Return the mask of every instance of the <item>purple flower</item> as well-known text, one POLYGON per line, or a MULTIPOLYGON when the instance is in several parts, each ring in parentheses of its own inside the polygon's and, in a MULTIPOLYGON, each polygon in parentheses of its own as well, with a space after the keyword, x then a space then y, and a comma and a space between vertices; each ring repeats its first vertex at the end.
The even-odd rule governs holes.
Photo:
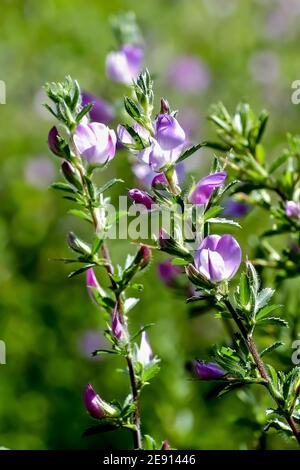
POLYGON ((190 93, 198 93, 204 90, 208 87, 210 79, 210 75, 207 66, 198 58, 190 56, 181 56, 170 66, 169 81, 174 87, 183 92, 190 93))
POLYGON ((153 357, 153 352, 151 347, 149 341, 147 333, 143 330, 141 337, 141 341, 139 349, 138 349, 136 358, 138 362, 139 362, 144 366, 146 366, 152 361, 153 357))
POLYGON ((173 264, 170 260, 165 260, 167 261, 161 262, 158 266, 158 273, 161 280, 163 282, 168 286, 170 286, 173 284, 177 277, 182 271, 180 267, 173 264))
POLYGON ((57 129, 54 125, 49 132, 48 137, 48 146, 51 151, 56 155, 58 156, 62 156, 62 155, 59 144, 59 134, 57 129))
POLYGON ((154 172, 159 173, 166 167, 175 164, 183 150, 183 145, 181 145, 176 148, 172 150, 163 150, 160 146, 156 140, 153 140, 151 145, 139 153, 139 158, 145 163, 147 163, 154 172))
POLYGON ((143 191, 139 189, 135 188, 128 191, 128 197, 133 200, 136 204, 143 204, 147 209, 151 209, 154 204, 155 204, 154 201, 150 195, 144 191, 143 191))
POLYGON ((136 259, 140 261, 139 262, 140 269, 143 269, 148 266, 151 260, 151 257, 152 253, 150 248, 146 245, 141 245, 141 246, 136 256, 136 259))
POLYGON ((162 443, 161 450, 167 451, 165 450, 171 450, 171 448, 169 442, 166 440, 165 439, 162 443))
POLYGON ((96 305, 98 305, 97 299, 98 295, 102 296, 106 296, 104 291, 100 286, 95 275, 93 268, 89 268, 86 272, 86 281, 87 291, 90 298, 92 302, 96 305))
POLYGON ((120 341, 120 340, 124 339, 125 334, 123 326, 120 320, 120 318, 118 310, 118 306, 116 303, 112 316, 112 332, 115 338, 120 341))
POLYGON ((226 200, 224 209, 223 214, 228 217, 239 218, 245 216, 251 210, 251 206, 250 205, 243 202, 236 201, 235 199, 231 198, 230 198, 226 200))
POLYGON ((168 185, 168 183, 165 175, 163 174, 165 173, 159 173, 161 174, 157 174, 153 179, 151 185, 154 189, 155 188, 159 186, 162 186, 167 187, 168 185))
POLYGON ((226 373, 218 364, 209 362, 205 363, 204 361, 196 360, 193 365, 194 365, 194 369, 196 376, 202 380, 217 380, 223 378, 226 373))
POLYGON ((79 154, 87 159, 88 162, 92 164, 103 164, 110 160, 115 156, 116 146, 116 136, 114 130, 110 129, 102 123, 93 122, 88 124, 80 124, 78 125, 74 135, 74 143, 79 154))
POLYGON ((96 419, 100 419, 106 417, 112 417, 118 415, 118 410, 101 399, 99 395, 96 393, 91 384, 88 384, 84 391, 84 403, 85 407, 91 416, 96 419))
POLYGON ((212 235, 208 236, 204 239, 195 253, 194 262, 196 268, 204 277, 213 282, 217 282, 231 279, 235 274, 240 266, 242 254, 240 246, 234 238, 230 235, 227 234, 222 236, 216 235, 212 235))
POLYGON ((82 92, 82 107, 92 102, 93 106, 89 112, 90 117, 92 121, 102 123, 108 125, 115 117, 115 112, 113 106, 102 98, 91 94, 87 92, 82 92))
POLYGON ((185 133, 183 129, 178 122, 176 118, 171 115, 167 114, 159 114, 156 119, 155 127, 156 131, 155 137, 162 150, 172 150, 181 145, 185 142, 185 133))
POLYGON ((106 72, 108 76, 111 80, 129 85, 137 78, 140 72, 144 54, 142 48, 138 46, 131 44, 126 44, 121 47, 118 51, 111 52, 107 55, 106 60, 106 72))
POLYGON ((222 186, 227 176, 227 172, 216 172, 218 173, 211 174, 203 178, 197 183, 195 188, 191 194, 189 198, 190 202, 194 204, 206 204, 214 191, 218 187, 222 186))
POLYGON ((297 203, 293 201, 287 201, 285 205, 285 212, 288 217, 293 218, 300 220, 300 203, 297 203))

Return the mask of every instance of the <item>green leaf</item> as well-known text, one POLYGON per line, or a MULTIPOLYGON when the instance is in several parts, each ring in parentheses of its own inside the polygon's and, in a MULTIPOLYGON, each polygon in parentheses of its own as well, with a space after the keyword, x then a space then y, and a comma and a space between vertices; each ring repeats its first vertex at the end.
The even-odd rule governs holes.
POLYGON ((177 163, 183 161, 193 154, 198 150, 204 146, 206 145, 202 143, 198 143, 200 144, 194 145, 185 150, 179 157, 176 162, 177 163))
POLYGON ((124 303, 124 312, 127 314, 131 309, 135 307, 140 300, 139 298, 127 298, 124 303))
POLYGON ((68 184, 61 182, 56 182, 52 184, 51 183, 51 188, 58 190, 64 191, 66 192, 75 194, 76 193, 72 187, 68 184))
POLYGON ((109 189, 113 186, 118 183, 124 183, 124 180, 117 178, 113 178, 115 179, 112 179, 99 188, 98 193, 98 194, 102 194, 103 193, 109 189))
POLYGON ((223 209, 223 207, 221 206, 213 206, 206 211, 204 215, 204 220, 205 222, 209 220, 210 218, 214 217, 220 213, 223 209))
POLYGON ((263 308, 269 301, 273 295, 275 291, 273 289, 269 288, 263 288, 258 294, 256 300, 256 311, 257 311, 263 308))
POLYGON ((288 323, 283 319, 279 317, 268 317, 257 321, 257 324, 262 325, 277 325, 285 327, 288 327, 288 323))
POLYGON ((271 174, 274 172, 283 164, 288 160, 290 156, 289 152, 285 151, 282 155, 277 158, 276 159, 271 165, 269 169, 269 174, 271 174))
POLYGON ((129 97, 125 97, 124 100, 124 106, 126 110, 130 117, 131 117, 135 120, 139 119, 140 117, 140 111, 138 107, 134 101, 130 98, 129 97))
POLYGON ((246 273, 242 273, 240 277, 239 292, 239 296, 241 305, 244 307, 246 307, 247 306, 250 299, 250 295, 251 291, 250 290, 249 281, 247 276, 246 273))
POLYGON ((256 316, 256 320, 260 320, 266 317, 267 316, 272 312, 277 309, 282 307, 282 305, 277 305, 273 304, 275 305, 266 306, 259 311, 256 316))
POLYGON ((262 351, 261 350, 260 356, 262 357, 267 354, 270 353, 284 344, 285 343, 280 342, 276 342, 274 343, 268 347, 266 348, 262 351))
POLYGON ((150 437, 152 436, 146 434, 146 435, 143 436, 143 449, 146 450, 156 450, 158 449, 157 444, 153 437, 150 437))
POLYGON ((68 278, 72 278, 84 272, 91 267, 95 266, 93 265, 95 264, 91 264, 87 265, 83 267, 78 269, 78 270, 71 272, 68 276, 68 278))
POLYGON ((188 263, 187 262, 185 259, 177 257, 177 258, 172 259, 172 264, 176 266, 184 266, 188 263))
POLYGON ((93 105, 93 103, 88 103, 83 107, 76 117, 76 122, 79 123, 86 114, 92 109, 93 105))
POLYGON ((160 367, 158 362, 152 362, 144 369, 142 375, 141 380, 145 385, 150 380, 156 375, 157 375, 160 370, 160 367))
POLYGON ((117 354, 117 352, 113 350, 99 349, 94 351, 90 354, 94 357, 102 354, 117 354))
POLYGON ((92 221, 91 216, 87 214, 87 213, 82 210, 76 209, 70 209, 68 212, 69 214, 77 217, 84 220, 90 222, 88 223, 92 223, 92 221))
POLYGON ((210 218, 209 221, 210 223, 221 224, 226 224, 238 227, 238 228, 242 228, 240 224, 237 222, 236 221, 224 218, 210 218))
POLYGON ((256 144, 258 144, 261 140, 267 124, 269 117, 269 113, 268 115, 267 111, 263 110, 258 118, 259 122, 259 126, 256 139, 256 144))
POLYGON ((293 433, 290 427, 285 423, 281 421, 277 418, 274 418, 265 425, 264 430, 266 432, 270 429, 272 428, 287 435, 288 437, 292 437, 293 435, 293 433))

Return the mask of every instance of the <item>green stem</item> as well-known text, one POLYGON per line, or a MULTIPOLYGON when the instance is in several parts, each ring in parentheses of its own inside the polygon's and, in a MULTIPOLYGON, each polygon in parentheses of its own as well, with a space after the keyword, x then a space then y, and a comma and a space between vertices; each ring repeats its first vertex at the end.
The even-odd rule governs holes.
POLYGON ((300 431, 293 417, 285 411, 283 406, 281 397, 279 397, 277 392, 274 388, 272 384, 264 363, 261 358, 254 340, 251 334, 248 333, 246 328, 235 309, 232 305, 228 298, 224 299, 224 303, 241 333, 249 351, 255 363, 261 377, 264 379, 265 383, 264 383, 270 394, 276 403, 278 407, 283 413, 297 441, 300 446, 300 431))

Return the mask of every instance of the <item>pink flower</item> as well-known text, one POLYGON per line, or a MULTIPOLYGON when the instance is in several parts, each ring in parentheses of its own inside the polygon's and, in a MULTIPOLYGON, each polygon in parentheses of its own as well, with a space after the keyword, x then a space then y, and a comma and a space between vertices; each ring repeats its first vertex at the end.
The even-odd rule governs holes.
POLYGON ((115 156, 116 146, 116 136, 114 130, 110 129, 102 123, 94 122, 91 123, 78 125, 74 135, 74 142, 77 152, 91 164, 103 164, 110 160, 115 156))

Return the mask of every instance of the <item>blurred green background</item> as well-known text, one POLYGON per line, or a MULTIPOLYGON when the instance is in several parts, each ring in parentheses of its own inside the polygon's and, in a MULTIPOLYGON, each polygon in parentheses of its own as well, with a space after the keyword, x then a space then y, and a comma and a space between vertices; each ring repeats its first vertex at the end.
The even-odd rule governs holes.
MULTIPOLYGON (((131 435, 125 432, 109 433, 83 440, 81 434, 91 423, 82 405, 82 389, 90 381, 104 399, 124 398, 128 390, 128 379, 114 370, 121 365, 112 357, 90 360, 85 345, 93 342, 92 349, 102 344, 103 317, 88 300, 83 276, 67 280, 69 268, 50 259, 67 255, 66 234, 69 229, 85 235, 83 224, 66 214, 70 204, 48 187, 55 178, 59 178, 59 161, 48 152, 46 140, 52 121, 41 106, 43 98, 41 88, 45 81, 58 81, 68 74, 79 80, 82 88, 110 100, 118 100, 125 90, 121 85, 109 83, 105 75, 105 55, 115 46, 108 20, 111 15, 127 10, 134 11, 145 38, 146 64, 156 77, 156 97, 166 96, 192 129, 191 136, 196 142, 214 134, 205 119, 210 105, 221 100, 232 110, 239 100, 245 99, 258 111, 265 107, 272 113, 265 141, 271 158, 281 148, 287 131, 296 132, 299 128, 299 108, 291 103, 291 83, 299 78, 300 2, 291 0, 194 0, 110 1, 88 0, 1 0, 0 59, 0 79, 7 83, 7 104, 0 106, 1 163, 0 182, 1 201, 0 216, 0 338, 6 342, 8 364, 0 366, 0 445, 13 449, 107 448, 127 448, 131 446, 131 435), (198 58, 204 71, 204 82, 197 93, 178 90, 170 81, 174 63, 182 55, 198 58)), ((140 303, 132 312, 132 328, 151 322, 157 323, 150 332, 151 345, 162 360, 162 371, 142 395, 143 430, 159 440, 167 438, 174 447, 196 449, 253 449, 260 445, 269 448, 293 448, 291 444, 271 432, 265 439, 259 431, 264 422, 264 407, 271 403, 256 389, 253 396, 240 392, 217 399, 209 399, 210 385, 191 380, 185 369, 185 362, 196 356, 207 359, 210 346, 227 338, 221 323, 211 315, 190 317, 183 298, 177 297, 158 280, 156 265, 159 257, 155 254, 155 259, 143 279, 145 286, 140 303), (253 413, 261 424, 257 427, 253 421, 253 413)), ((257 236, 269 222, 263 213, 254 210, 243 220, 243 230, 234 233, 250 255, 257 236)), ((117 175, 127 181, 122 194, 135 183, 126 154, 120 152, 106 173, 101 174, 102 179, 117 175)), ((203 176, 211 161, 211 153, 205 152, 192 159, 189 169, 197 177, 203 176)), ((295 315, 299 299, 292 293, 296 280, 282 287, 281 300, 289 296, 290 303, 287 311, 295 315)), ((113 261, 124 260, 126 251, 135 251, 133 246, 121 241, 113 244, 113 261)), ((291 367, 288 335, 284 367, 291 367)), ((268 344, 268 338, 261 337, 261 345, 268 344)))

